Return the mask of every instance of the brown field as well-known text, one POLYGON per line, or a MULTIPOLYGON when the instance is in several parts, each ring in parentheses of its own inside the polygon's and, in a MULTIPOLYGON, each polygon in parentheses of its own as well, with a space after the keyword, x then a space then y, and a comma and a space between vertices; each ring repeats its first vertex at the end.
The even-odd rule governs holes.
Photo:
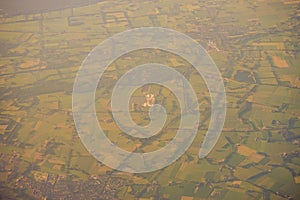
POLYGON ((30 60, 26 61, 23 63, 19 65, 19 68, 24 69, 34 67, 40 64, 40 59, 36 59, 34 60, 30 60))
POLYGON ((238 153, 244 156, 245 156, 249 157, 246 159, 249 160, 253 162, 257 162, 261 160, 264 156, 259 154, 254 150, 246 146, 242 145, 237 147, 238 151, 238 153))
POLYGON ((181 199, 182 200, 193 200, 193 197, 186 196, 182 196, 181 199))
POLYGON ((298 0, 294 0, 296 1, 283 1, 283 4, 287 5, 294 4, 298 4, 300 1, 298 0))
POLYGON ((288 68, 289 67, 287 62, 285 61, 287 60, 281 59, 281 58, 277 56, 273 56, 273 60, 276 67, 281 68, 288 68))
POLYGON ((296 184, 300 183, 300 176, 296 176, 298 177, 294 177, 294 181, 296 184))
POLYGON ((4 132, 8 126, 7 124, 4 124, 4 125, 0 125, 0 130, 2 131, 0 133, 4 133, 4 132), (3 131, 3 132, 2 132, 3 131))
POLYGON ((249 156, 253 154, 256 154, 256 151, 246 146, 242 145, 240 146, 238 146, 238 153, 245 156, 249 156))

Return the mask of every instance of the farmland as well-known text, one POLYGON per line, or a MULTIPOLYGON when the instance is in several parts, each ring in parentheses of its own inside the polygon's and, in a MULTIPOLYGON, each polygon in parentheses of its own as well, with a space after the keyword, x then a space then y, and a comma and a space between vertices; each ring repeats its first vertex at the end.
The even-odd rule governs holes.
POLYGON ((204 1, 191 0, 183 1, 160 0, 150 1, 125 0, 116 2, 104 1, 54 9, 13 14, 1 13, 0 34, 0 160, 1 165, 0 178, 0 198, 7 199, 163 199, 177 200, 224 199, 300 199, 300 74, 299 11, 300 1, 268 0, 252 1, 216 1, 212 0, 204 1), (214 148, 205 158, 199 159, 198 154, 210 122, 210 112, 211 104, 210 95, 204 80, 186 60, 177 55, 157 49, 144 49, 127 53, 110 64, 99 81, 95 97, 97 118, 109 140, 124 150, 138 152, 149 152, 158 150, 168 144, 175 135, 180 124, 180 105, 173 92, 167 88, 156 84, 149 84, 139 88, 134 92, 130 100, 129 110, 133 121, 141 126, 149 123, 149 111, 153 102, 164 106, 168 116, 161 132, 148 139, 141 139, 127 135, 117 126, 112 117, 110 97, 114 86, 124 73, 136 66, 148 63, 160 63, 173 68, 185 76, 195 91, 198 100, 200 115, 200 123, 197 134, 191 146, 178 160, 163 169, 148 173, 132 174, 111 169, 95 159, 87 150, 81 141, 74 124, 72 110, 72 91, 76 74, 83 61, 92 49, 102 41, 117 33, 135 28, 155 26, 173 29, 188 35, 204 47, 219 68, 225 85, 227 106, 226 119, 220 138, 214 148), (154 95, 151 101, 147 95, 154 95))

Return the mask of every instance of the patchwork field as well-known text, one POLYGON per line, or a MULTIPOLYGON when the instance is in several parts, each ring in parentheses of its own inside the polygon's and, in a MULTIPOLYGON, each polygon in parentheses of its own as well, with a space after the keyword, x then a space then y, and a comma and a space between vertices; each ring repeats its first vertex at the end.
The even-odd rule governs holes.
POLYGON ((59 9, 37 10, 12 14, 7 14, 4 6, 0 14, 0 163, 0 199, 160 199, 164 200, 237 199, 300 199, 300 95, 299 14, 300 1, 268 0, 250 1, 200 1, 194 0, 180 1, 162 0, 152 1, 128 0, 112 2, 104 0, 99 2, 63 6, 59 9), (150 121, 149 112, 153 104, 163 105, 168 115, 162 131, 150 138, 143 139, 131 136, 123 132, 114 121, 111 108, 111 94, 116 82, 133 67, 147 63, 158 63, 170 66, 185 76, 193 88, 198 99, 200 114, 200 123, 197 134, 192 144, 182 156, 170 165, 154 172, 130 174, 112 169, 99 162, 87 151, 78 134, 74 124, 72 109, 72 93, 75 76, 83 61, 92 49, 101 42, 117 33, 139 27, 149 26, 170 28, 186 34, 202 45, 215 62, 222 76, 225 85, 227 106, 226 119, 220 138, 212 150, 205 158, 199 159, 198 154, 210 122, 211 98, 203 77, 184 59, 177 55, 157 49, 145 49, 127 53, 110 64, 99 81, 95 97, 95 108, 99 124, 109 139, 120 148, 132 152, 150 152, 158 150, 170 143, 175 136, 180 123, 180 104, 174 93, 167 88, 156 84, 149 84, 139 88, 133 93, 128 106, 133 121, 138 125, 147 126, 150 121))

